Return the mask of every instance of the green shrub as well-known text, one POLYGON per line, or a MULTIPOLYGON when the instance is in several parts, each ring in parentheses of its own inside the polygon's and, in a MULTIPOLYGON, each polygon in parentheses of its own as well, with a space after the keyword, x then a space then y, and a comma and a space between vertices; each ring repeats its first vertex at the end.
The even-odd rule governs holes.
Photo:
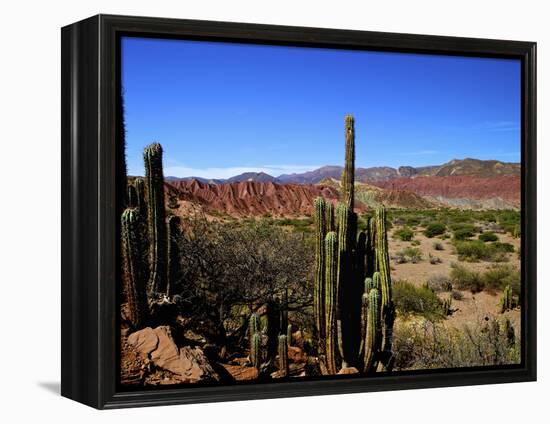
POLYGON ((453 263, 451 266, 450 278, 451 282, 453 288, 460 290, 469 290, 473 293, 481 292, 484 288, 484 280, 482 276, 479 272, 469 269, 459 264, 453 263))
POLYGON ((414 231, 407 227, 402 227, 394 232, 393 235, 394 237, 399 239, 402 241, 410 241, 413 239, 414 235, 414 231))
POLYGON ((459 260, 471 262, 475 262, 480 260, 489 258, 491 254, 490 249, 487 245, 481 241, 477 240, 473 241, 469 240, 467 241, 455 241, 454 245, 458 256, 459 260))
POLYGON ((507 253, 510 253, 514 251, 514 246, 508 243, 495 242, 486 244, 480 240, 464 240, 462 241, 455 241, 454 245, 458 254, 459 260, 470 262, 476 262, 480 260, 496 262, 504 262, 508 260, 507 253))
POLYGON ((493 242, 498 241, 498 236, 493 232, 488 231, 483 233, 478 236, 478 239, 484 242, 493 242))
POLYGON ((454 230, 453 235, 454 239, 457 240, 465 240, 470 238, 474 236, 474 232, 471 228, 463 227, 465 228, 460 228, 456 230, 454 230))
POLYGON ((411 243, 412 246, 419 246, 421 244, 419 240, 412 240, 411 243))
POLYGON ((484 286, 491 291, 499 291, 503 290, 509 285, 514 293, 521 293, 521 277, 518 268, 510 264, 493 264, 483 275, 484 286))
POLYGON ((509 243, 499 242, 498 241, 491 244, 492 247, 495 251, 507 253, 512 253, 516 250, 515 249, 513 245, 509 243))
POLYGON ((443 317, 441 307, 441 301, 432 289, 425 287, 418 287, 404 280, 398 280, 393 285, 392 295, 397 311, 403 315, 418 314, 430 319, 439 319, 443 317))
POLYGON ((437 222, 435 222, 428 225, 425 230, 424 233, 427 237, 431 238, 438 235, 444 234, 446 230, 446 228, 445 224, 437 222))

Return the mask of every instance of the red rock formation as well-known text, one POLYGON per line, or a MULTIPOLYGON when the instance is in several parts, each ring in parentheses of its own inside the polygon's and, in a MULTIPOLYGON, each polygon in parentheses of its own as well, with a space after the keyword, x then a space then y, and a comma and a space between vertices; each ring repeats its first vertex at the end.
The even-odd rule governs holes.
MULTIPOLYGON (((310 216, 313 212, 313 201, 318 195, 335 202, 338 198, 338 190, 330 186, 318 185, 281 184, 270 182, 258 182, 248 181, 226 184, 209 184, 194 180, 189 181, 179 181, 166 183, 166 187, 169 194, 182 200, 200 204, 206 212, 223 212, 232 216, 261 216, 269 214, 276 216, 310 216)), ((365 210, 362 204, 355 205, 358 210, 365 210)))
POLYGON ((385 189, 396 190, 408 190, 422 196, 437 197, 441 197, 449 199, 464 199, 485 200, 499 198, 519 207, 521 198, 521 187, 520 176, 516 175, 505 175, 494 177, 456 176, 434 176, 410 178, 402 178, 389 181, 383 181, 372 183, 372 184, 385 189))

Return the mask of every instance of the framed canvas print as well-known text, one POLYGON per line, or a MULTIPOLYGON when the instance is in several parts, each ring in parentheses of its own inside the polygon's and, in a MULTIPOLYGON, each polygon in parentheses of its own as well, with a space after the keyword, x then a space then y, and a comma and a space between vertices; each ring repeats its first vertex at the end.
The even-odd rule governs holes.
POLYGON ((98 15, 62 29, 62 395, 97 408, 108 408, 526 381, 536 379, 536 138, 535 43, 215 22, 98 15))

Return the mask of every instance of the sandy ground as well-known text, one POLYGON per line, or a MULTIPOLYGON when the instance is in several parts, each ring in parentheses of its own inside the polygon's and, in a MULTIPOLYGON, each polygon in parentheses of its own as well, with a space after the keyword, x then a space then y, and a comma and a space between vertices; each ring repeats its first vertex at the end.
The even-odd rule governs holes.
MULTIPOLYGON (((426 238, 422 232, 423 228, 418 227, 415 231, 414 239, 419 241, 421 245, 415 246, 408 242, 396 240, 390 235, 389 240, 390 256, 407 247, 417 247, 422 251, 423 260, 416 264, 410 263, 398 264, 392 259, 391 266, 392 281, 406 280, 418 286, 423 285, 431 275, 449 275, 453 261, 466 267, 479 271, 484 271, 495 263, 489 262, 459 262, 450 239, 444 240, 437 238, 426 238), (438 264, 432 265, 429 260, 429 254, 440 258, 442 262, 438 264), (435 250, 433 245, 436 241, 443 244, 445 250, 435 250)), ((501 293, 492 294, 485 292, 473 294, 468 291, 462 291, 464 298, 460 300, 452 300, 452 309, 456 310, 445 321, 446 325, 459 327, 472 322, 478 322, 485 318, 500 315, 499 304, 501 293)), ((520 245, 520 239, 514 238, 507 234, 498 234, 499 241, 509 243, 515 247, 517 252, 507 254, 509 263, 519 268, 520 262, 517 251, 520 245)), ((517 329, 520 323, 520 313, 518 309, 505 314, 517 329)), ((450 293, 442 293, 441 298, 447 298, 450 293)))

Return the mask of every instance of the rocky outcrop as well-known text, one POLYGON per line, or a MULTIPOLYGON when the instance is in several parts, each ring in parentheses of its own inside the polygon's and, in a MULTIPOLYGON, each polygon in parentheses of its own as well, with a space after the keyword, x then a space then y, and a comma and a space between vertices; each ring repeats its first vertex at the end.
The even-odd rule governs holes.
POLYGON ((181 201, 185 201, 200 205, 206 213, 220 213, 238 217, 247 216, 311 216, 313 212, 313 201, 317 196, 322 196, 326 199, 336 201, 339 195, 338 190, 332 187, 320 185, 279 184, 271 182, 261 182, 249 181, 227 184, 207 184, 196 180, 191 181, 181 181, 166 183, 166 189, 169 196, 175 196, 181 201))
POLYGON ((172 380, 176 383, 219 382, 221 378, 211 365, 201 349, 196 347, 178 347, 172 336, 170 327, 166 326, 160 326, 155 329, 148 327, 133 333, 128 336, 127 343, 132 347, 146 360, 150 361, 154 366, 170 372, 172 380))
POLYGON ((521 186, 520 175, 503 175, 498 177, 452 176, 433 176, 427 177, 419 176, 415 178, 402 178, 391 181, 372 183, 386 190, 406 190, 452 207, 466 208, 470 207, 483 208, 504 208, 519 207, 521 199, 521 186))

